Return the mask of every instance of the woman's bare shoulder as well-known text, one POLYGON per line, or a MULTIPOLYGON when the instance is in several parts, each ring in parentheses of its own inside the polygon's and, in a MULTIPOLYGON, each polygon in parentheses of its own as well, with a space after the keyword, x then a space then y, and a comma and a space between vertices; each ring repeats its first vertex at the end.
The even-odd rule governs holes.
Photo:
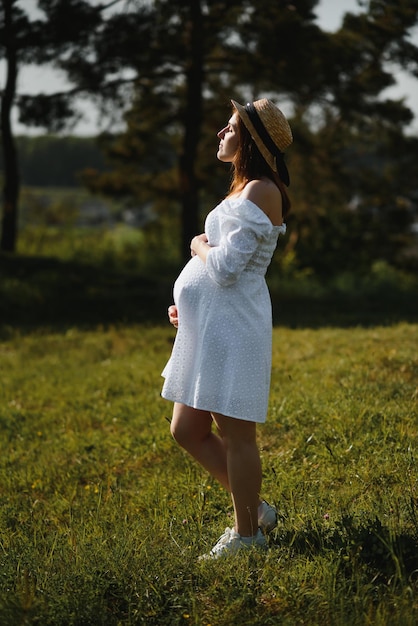
POLYGON ((241 198, 245 198, 251 201, 255 204, 267 215, 274 225, 282 225, 282 200, 281 193, 277 186, 270 180, 258 179, 249 182, 244 188, 240 195, 241 198))

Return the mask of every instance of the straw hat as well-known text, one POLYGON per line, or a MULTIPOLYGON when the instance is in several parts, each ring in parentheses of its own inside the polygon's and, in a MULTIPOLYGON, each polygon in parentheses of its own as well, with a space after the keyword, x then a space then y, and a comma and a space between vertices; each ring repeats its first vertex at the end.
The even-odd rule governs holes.
POLYGON ((244 106, 233 100, 231 101, 244 124, 250 133, 260 152, 273 171, 278 173, 282 181, 288 186, 290 182, 289 175, 284 159, 284 151, 293 141, 292 133, 288 122, 283 113, 270 100, 263 98, 252 103, 248 103, 244 106))

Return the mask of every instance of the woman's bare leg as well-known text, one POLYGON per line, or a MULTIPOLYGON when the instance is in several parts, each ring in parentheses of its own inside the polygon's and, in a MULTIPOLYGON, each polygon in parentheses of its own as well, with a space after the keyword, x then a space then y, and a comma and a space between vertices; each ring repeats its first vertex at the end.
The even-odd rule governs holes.
POLYGON ((226 451, 228 481, 234 506, 236 523, 234 528, 241 536, 248 537, 255 536, 258 530, 258 506, 260 502, 260 495, 262 479, 261 461, 256 441, 256 423, 237 419, 213 413, 213 418, 219 429, 226 451))
POLYGON ((209 412, 196 409, 180 403, 174 403, 173 416, 171 424, 171 432, 175 440, 192 456, 215 478, 230 492, 228 476, 226 450, 222 439, 212 432, 213 417, 209 412))

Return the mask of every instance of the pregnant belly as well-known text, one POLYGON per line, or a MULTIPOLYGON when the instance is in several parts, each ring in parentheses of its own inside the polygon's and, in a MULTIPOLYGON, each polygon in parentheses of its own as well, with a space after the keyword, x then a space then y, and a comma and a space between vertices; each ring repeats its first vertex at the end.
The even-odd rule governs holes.
POLYGON ((199 257, 195 256, 186 265, 178 277, 174 285, 174 299, 177 306, 180 307, 187 305, 194 307, 210 287, 211 282, 204 264, 199 257))

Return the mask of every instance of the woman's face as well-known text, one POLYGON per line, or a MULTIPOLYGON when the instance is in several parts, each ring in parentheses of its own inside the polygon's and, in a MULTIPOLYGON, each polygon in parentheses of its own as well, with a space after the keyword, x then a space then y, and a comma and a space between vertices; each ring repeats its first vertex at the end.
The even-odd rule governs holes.
POLYGON ((218 159, 223 162, 232 162, 237 150, 239 141, 237 127, 237 118, 238 114, 234 113, 230 119, 226 127, 221 130, 216 134, 220 141, 217 154, 218 159))

